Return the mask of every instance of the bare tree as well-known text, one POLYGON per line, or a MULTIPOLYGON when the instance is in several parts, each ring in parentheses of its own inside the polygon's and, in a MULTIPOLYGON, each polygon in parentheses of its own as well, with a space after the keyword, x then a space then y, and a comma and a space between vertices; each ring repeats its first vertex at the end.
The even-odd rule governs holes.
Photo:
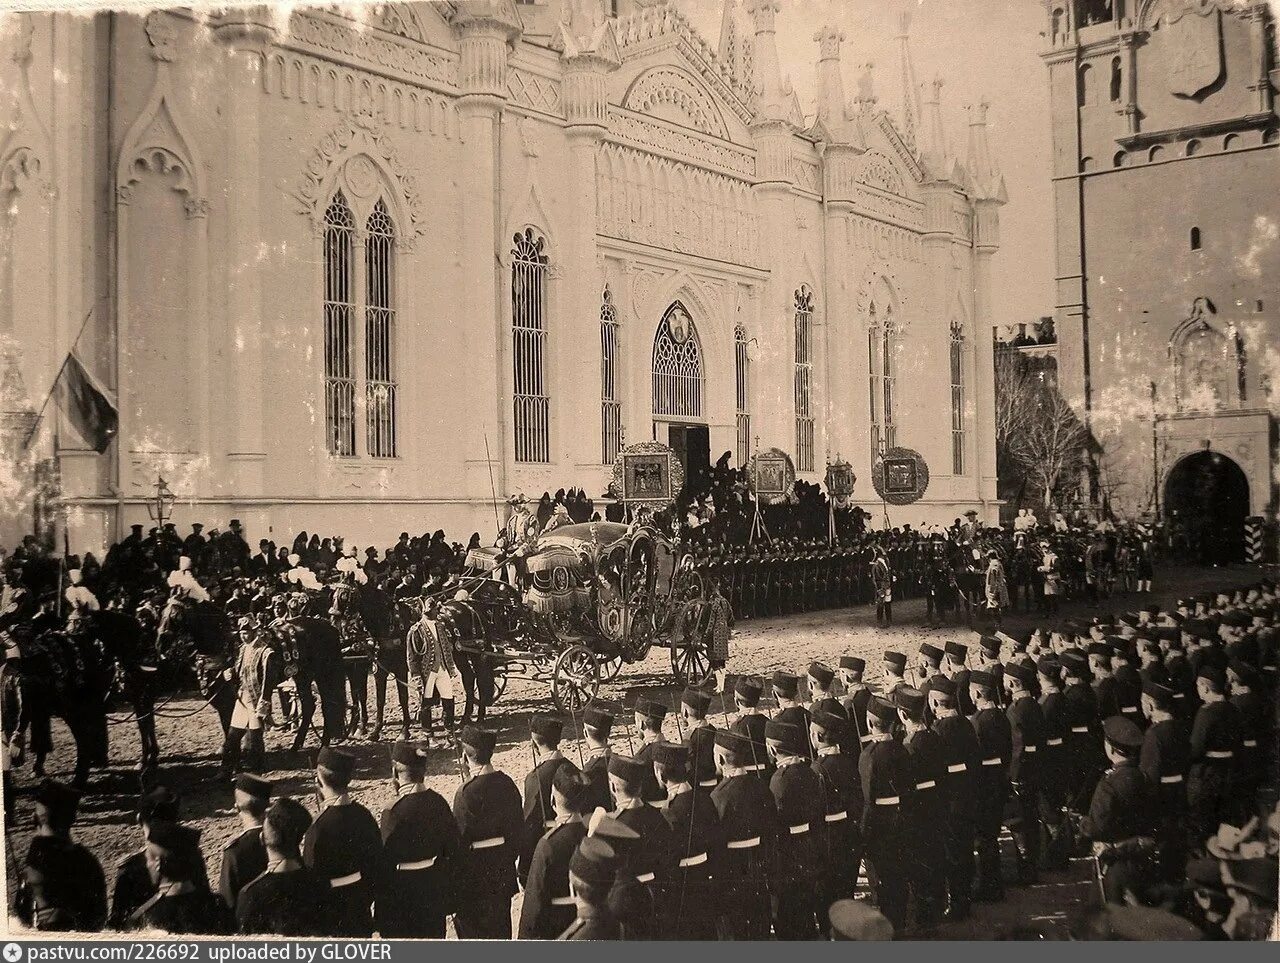
POLYGON ((1045 509, 1051 508, 1056 496, 1059 501, 1075 487, 1085 462, 1089 433, 1069 404, 1053 387, 1042 386, 1032 404, 1032 410, 1025 429, 1012 445, 1012 451, 1028 477, 1043 494, 1045 509))

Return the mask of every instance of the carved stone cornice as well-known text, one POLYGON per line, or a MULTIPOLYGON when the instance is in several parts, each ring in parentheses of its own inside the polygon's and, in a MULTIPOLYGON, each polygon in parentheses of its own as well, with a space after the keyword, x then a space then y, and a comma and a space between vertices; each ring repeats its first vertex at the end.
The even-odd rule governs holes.
POLYGON ((226 9, 210 19, 209 24, 215 38, 235 50, 262 53, 275 41, 278 35, 275 16, 268 6, 249 6, 226 9))
POLYGON ((288 33, 278 39, 278 45, 337 63, 389 77, 422 87, 452 89, 457 86, 458 62, 450 53, 429 48, 413 40, 367 30, 358 30, 347 21, 331 14, 315 11, 305 13, 298 11, 291 15, 288 33))

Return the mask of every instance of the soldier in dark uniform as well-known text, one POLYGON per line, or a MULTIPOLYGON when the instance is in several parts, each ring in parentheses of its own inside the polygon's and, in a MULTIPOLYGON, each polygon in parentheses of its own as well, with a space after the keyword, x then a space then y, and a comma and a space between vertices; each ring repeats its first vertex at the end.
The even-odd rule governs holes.
MULTIPOLYGON (((808 747, 808 736, 810 720, 809 712, 799 701, 799 677, 792 673, 783 671, 773 672, 771 680, 772 689, 779 708, 773 717, 775 721, 795 726, 800 733, 804 746, 808 747)), ((804 755, 806 759, 812 759, 812 751, 810 747, 805 749, 804 755)))
POLYGON ((1190 746, 1188 726, 1176 716, 1176 699, 1173 689, 1154 681, 1148 681, 1143 684, 1142 707, 1149 723, 1143 738, 1139 759, 1139 767, 1153 790, 1157 806, 1156 838, 1160 848, 1160 864, 1165 878, 1172 884, 1178 884, 1185 875, 1187 859, 1187 800, 1185 779, 1189 761, 1190 746))
MULTIPOLYGON (((697 792, 694 782, 696 759, 690 747, 662 743, 654 752, 657 776, 668 795, 668 804, 662 813, 670 828, 676 866, 664 903, 672 927, 668 931, 673 939, 707 941, 716 940, 719 902, 714 880, 722 862, 724 841, 719 816, 708 792, 697 792)), ((714 734, 710 743, 714 768, 714 734)))
POLYGON ((996 678, 986 670, 973 670, 970 675, 971 694, 977 710, 972 722, 982 751, 976 789, 978 804, 976 816, 977 879, 972 897, 979 902, 999 901, 1004 898, 1003 881, 1001 876, 998 840, 1003 822, 1004 809, 1009 790, 1008 769, 1012 748, 1012 736, 1009 721, 996 703, 996 678))
POLYGON ((1069 728, 1065 698, 1062 692, 1061 664, 1054 658, 1044 654, 1036 665, 1041 690, 1040 705, 1044 723, 1044 739, 1037 754, 1041 814, 1046 827, 1044 867, 1056 871, 1066 869, 1069 858, 1070 842, 1063 815, 1070 778, 1066 741, 1069 728))
POLYGON ((780 940, 811 940, 816 933, 819 908, 817 898, 824 875, 825 817, 821 780, 808 761, 810 754, 808 711, 804 711, 805 728, 776 718, 766 725, 766 745, 776 767, 770 783, 779 819, 778 852, 772 901, 775 937, 780 940))
POLYGON ((763 779, 747 768, 766 751, 763 742, 755 746, 749 736, 737 732, 720 730, 714 739, 717 767, 723 779, 710 796, 719 814, 725 845, 722 880, 724 896, 718 928, 721 939, 742 940, 763 940, 768 938, 770 929, 770 910, 767 881, 778 833, 778 816, 773 796, 763 779))
POLYGON ((446 917, 455 910, 453 883, 459 874, 461 850, 457 823, 446 801, 437 792, 423 785, 427 761, 415 745, 399 741, 392 749, 392 784, 398 799, 382 813, 381 830, 384 867, 377 881, 375 896, 375 924, 381 938, 444 939, 446 917))
POLYGON ((1227 677, 1231 703, 1237 710, 1241 728, 1240 748, 1233 770, 1233 794, 1239 803, 1242 815, 1247 817, 1256 807, 1256 797, 1266 771, 1270 741, 1267 736, 1270 726, 1267 715, 1270 708, 1260 692, 1260 677, 1253 665, 1234 655, 1228 660, 1227 677))
POLYGON ((1102 889, 1107 903, 1123 903, 1126 893, 1142 887, 1140 838, 1151 835, 1155 829, 1154 801, 1149 783, 1137 764, 1144 735, 1137 725, 1120 716, 1112 716, 1103 725, 1106 755, 1113 765, 1096 786, 1088 812, 1080 822, 1080 834, 1092 843, 1101 874, 1102 889))
POLYGON ((749 752, 759 746, 759 751, 742 765, 749 772, 758 774, 767 781, 772 772, 772 767, 764 750, 764 730, 767 719, 759 710, 758 705, 763 692, 763 681, 754 676, 742 676, 736 681, 734 697, 737 713, 733 728, 747 737, 747 748, 749 752))
POLYGON ((903 746, 908 752, 914 787, 909 808, 902 813, 907 825, 909 886, 915 898, 915 920, 919 929, 927 934, 936 927, 944 910, 946 890, 946 852, 935 834, 946 823, 947 805, 944 787, 946 775, 946 744, 926 724, 927 699, 924 693, 913 687, 903 687, 896 693, 895 700, 904 732, 903 746))
POLYGON ((228 909, 234 911, 240 891, 250 882, 266 870, 267 862, 266 850, 262 840, 262 826, 264 817, 270 803, 272 783, 253 774, 242 773, 237 776, 234 783, 234 806, 243 830, 224 847, 221 866, 219 892, 228 909))
POLYGON ((582 718, 586 755, 583 771, 592 784, 591 809, 598 807, 610 811, 615 807, 609 794, 607 764, 612 751, 609 744, 609 738, 614 720, 613 715, 603 710, 590 706, 584 710, 582 718))
POLYGON ((898 719, 897 709, 889 702, 874 696, 868 705, 869 740, 863 746, 859 764, 864 806, 861 830, 865 856, 874 870, 876 902, 880 910, 893 924, 896 936, 902 934, 906 925, 909 891, 909 875, 903 857, 907 847, 904 807, 909 810, 915 790, 908 753, 892 736, 892 730, 898 719))
POLYGON ((1015 841, 1018 883, 1027 885, 1036 881, 1040 860, 1040 775, 1039 754, 1045 742, 1045 721, 1041 707, 1031 693, 1037 672, 1021 662, 1011 661, 1005 665, 1004 679, 1008 705, 1006 712, 1012 738, 1009 771, 1010 792, 1014 802, 1014 815, 1008 827, 1015 841))
POLYGON ((203 859, 199 846, 200 831, 173 823, 153 822, 146 841, 146 859, 156 892, 131 914, 125 925, 125 929, 154 931, 158 930, 169 934, 218 935, 230 933, 232 928, 230 912, 224 903, 208 889, 203 859))
POLYGON ((368 937, 374 931, 371 910, 379 874, 383 868, 382 839, 377 822, 365 807, 353 800, 348 791, 356 759, 345 751, 325 746, 320 750, 316 768, 316 784, 321 810, 306 833, 302 853, 305 864, 328 882, 332 890, 331 901, 335 915, 335 933, 349 937, 368 937))
POLYGON ((847 742, 850 723, 844 715, 816 707, 811 713, 810 736, 816 755, 813 767, 821 781, 821 794, 824 810, 823 820, 825 828, 822 857, 825 870, 820 884, 819 925, 824 933, 828 931, 827 909, 838 900, 852 897, 856 889, 861 853, 859 830, 864 808, 856 754, 846 754, 841 747, 847 742))
POLYGON ((845 745, 857 749, 868 734, 866 715, 866 708, 872 695, 870 688, 863 681, 866 663, 862 657, 845 655, 840 657, 839 667, 846 694, 840 701, 847 713, 852 727, 845 745))
POLYGON ((1116 680, 1113 675, 1111 665, 1112 647, 1104 642, 1096 641, 1089 644, 1086 650, 1090 671, 1093 677, 1093 688, 1097 702, 1099 719, 1105 720, 1121 713, 1116 680))
POLYGON ((652 772, 653 759, 652 755, 654 747, 663 741, 662 725, 666 715, 671 711, 668 707, 656 701, 642 698, 635 702, 635 724, 643 744, 635 751, 635 758, 644 768, 643 782, 641 796, 644 802, 651 804, 665 804, 666 796, 652 772))
POLYGON ((553 816, 550 826, 537 843, 531 858, 517 932, 518 939, 553 939, 574 920, 574 900, 570 894, 568 867, 574 851, 587 834, 591 784, 585 775, 572 766, 563 766, 554 771, 549 809, 553 816))
POLYGON ((976 711, 971 699, 969 687, 970 670, 966 667, 968 648, 963 644, 949 641, 944 644, 945 660, 942 668, 943 674, 951 678, 956 688, 957 710, 964 718, 971 718, 976 711))
POLYGON ((1002 706, 1004 694, 1003 675, 1004 669, 1002 664, 999 660, 1002 644, 998 637, 984 635, 979 638, 977 665, 978 669, 985 671, 993 677, 995 686, 994 699, 996 706, 1002 706))
POLYGON ((1109 637, 1107 641, 1113 648, 1111 660, 1116 697, 1119 713, 1141 727, 1145 726, 1146 719, 1142 715, 1140 705, 1142 680, 1136 665, 1138 657, 1136 644, 1131 640, 1120 637, 1109 637))
POLYGON ((589 837, 582 840, 569 857, 567 871, 575 896, 573 901, 574 919, 555 939, 565 941, 588 940, 622 940, 622 931, 619 919, 611 907, 611 898, 623 860, 609 842, 599 837, 589 837))
POLYGON ((932 727, 941 743, 946 772, 944 784, 947 810, 943 830, 947 900, 944 918, 951 923, 968 918, 974 873, 974 849, 977 803, 976 788, 978 771, 981 767, 981 747, 972 723, 958 711, 958 687, 953 679, 944 676, 932 683, 928 697, 935 720, 932 727))
POLYGON ((681 714, 684 720, 684 737, 689 750, 690 777, 695 788, 707 793, 718 784, 714 755, 714 743, 716 728, 706 719, 711 703, 711 696, 702 690, 686 688, 681 697, 681 714))
POLYGON ((1103 767, 1099 742, 1100 724, 1096 695, 1090 683, 1090 675, 1085 656, 1078 649, 1067 649, 1060 655, 1064 676, 1063 701, 1067 725, 1066 744, 1070 777, 1067 804, 1069 810, 1079 812, 1090 797, 1103 767))
POLYGON ((891 650, 886 650, 882 656, 882 663, 884 675, 882 686, 882 692, 885 698, 891 698, 899 688, 908 685, 905 676, 908 659, 906 654, 891 650))
POLYGON ((459 740, 464 754, 466 777, 455 794, 453 812, 458 828, 461 851, 457 876, 457 910, 454 923, 460 939, 509 939, 511 935, 511 900, 517 889, 515 863, 523 828, 522 802, 519 791, 510 776, 493 768, 491 761, 497 738, 494 732, 470 725, 463 727, 459 740))
POLYGON ((107 918, 106 882, 101 866, 89 850, 73 841, 70 832, 75 821, 80 792, 56 780, 45 778, 34 793, 35 833, 21 867, 13 913, 22 923, 36 930, 65 932, 72 931, 93 932, 101 930, 107 918))
POLYGON ((519 879, 523 884, 528 875, 534 850, 542 836, 556 822, 556 814, 551 801, 552 780, 560 768, 578 768, 560 753, 559 747, 563 732, 563 721, 553 716, 539 713, 531 721, 531 749, 536 764, 524 780, 523 797, 524 834, 518 864, 519 879))
MULTIPOLYGON (((662 743, 652 743, 648 761, 619 754, 612 754, 608 766, 610 793, 618 805, 613 817, 639 835, 637 840, 624 848, 625 874, 633 878, 648 898, 639 900, 648 912, 634 914, 624 923, 627 939, 647 939, 657 937, 656 921, 664 918, 667 910, 663 900, 675 875, 677 856, 672 831, 660 809, 644 800, 642 791, 651 776, 656 784, 655 756, 662 743)), ((662 809, 667 802, 663 788, 662 809)))
POLYGON ((333 892, 327 880, 303 864, 300 848, 304 835, 311 824, 310 815, 299 802, 286 798, 274 802, 264 817, 262 837, 268 860, 266 871, 243 888, 238 896, 236 909, 237 929, 240 934, 269 934, 279 936, 334 936, 339 921, 335 914, 333 892))
POLYGON ((1201 705, 1195 715, 1190 738, 1190 755, 1187 779, 1187 796, 1193 834, 1201 840, 1214 833, 1221 822, 1231 820, 1238 807, 1230 797, 1232 767, 1241 742, 1239 710, 1225 699, 1225 673, 1217 665, 1205 665, 1197 672, 1196 685, 1201 705))
MULTIPOLYGON (((154 822, 177 823, 179 811, 179 797, 166 787, 157 784, 139 798, 136 818, 144 844, 117 863, 112 889, 112 910, 107 922, 108 928, 121 929, 137 909, 154 895, 156 887, 147 866, 145 841, 154 822)), ((207 880, 202 876, 204 888, 208 888, 207 880)))

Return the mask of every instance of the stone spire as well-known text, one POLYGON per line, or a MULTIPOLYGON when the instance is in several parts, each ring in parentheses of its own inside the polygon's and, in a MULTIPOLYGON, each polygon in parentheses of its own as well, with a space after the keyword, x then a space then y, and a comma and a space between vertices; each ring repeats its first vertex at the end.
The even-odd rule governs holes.
POLYGON ((753 39, 750 33, 742 28, 742 11, 741 0, 724 0, 723 4, 718 53, 720 60, 728 66, 735 84, 750 87, 753 82, 753 39))
POLYGON ((921 164, 930 179, 963 185, 968 182, 963 168, 948 148, 942 117, 941 93, 944 82, 940 75, 935 77, 928 89, 921 118, 921 126, 919 147, 921 164))
POLYGON ((898 35, 902 90, 902 103, 900 123, 900 132, 907 145, 914 150, 916 146, 917 131, 920 121, 920 108, 918 88, 910 52, 909 34, 911 15, 909 11, 904 11, 898 17, 898 35))
POLYGON ((789 81, 783 79, 780 69, 776 40, 775 17, 780 8, 779 0, 748 0, 748 10, 753 20, 755 33, 754 52, 754 89, 757 97, 756 110, 758 120, 780 120, 797 125, 802 121, 795 93, 789 81))
POLYGON ((861 144, 857 122, 849 110, 845 94, 841 65, 840 48, 845 36, 836 26, 829 24, 813 36, 820 48, 818 67, 817 98, 817 113, 811 131, 818 138, 828 143, 861 144))
POLYGON ((858 90, 855 100, 861 112, 868 113, 873 111, 877 104, 878 100, 874 90, 874 81, 873 74, 874 62, 867 62, 861 65, 863 69, 858 80, 858 90))
POLYGON ((992 200, 1002 203, 1008 200, 1004 180, 992 158, 987 136, 987 115, 990 105, 985 96, 981 101, 968 107, 969 117, 969 131, 967 161, 968 173, 972 180, 975 199, 992 200))

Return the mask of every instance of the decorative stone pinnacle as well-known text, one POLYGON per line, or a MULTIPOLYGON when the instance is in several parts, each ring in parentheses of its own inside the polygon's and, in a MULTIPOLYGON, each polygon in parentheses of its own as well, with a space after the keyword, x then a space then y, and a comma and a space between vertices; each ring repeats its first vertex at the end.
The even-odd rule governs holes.
POLYGON ((177 31, 174 23, 163 11, 155 10, 147 15, 145 22, 145 28, 151 47, 151 55, 155 61, 166 63, 172 62, 176 56, 177 31))
POLYGON ((840 55, 840 45, 847 37, 833 24, 828 24, 814 35, 814 40, 820 44, 820 60, 838 60, 840 55))

